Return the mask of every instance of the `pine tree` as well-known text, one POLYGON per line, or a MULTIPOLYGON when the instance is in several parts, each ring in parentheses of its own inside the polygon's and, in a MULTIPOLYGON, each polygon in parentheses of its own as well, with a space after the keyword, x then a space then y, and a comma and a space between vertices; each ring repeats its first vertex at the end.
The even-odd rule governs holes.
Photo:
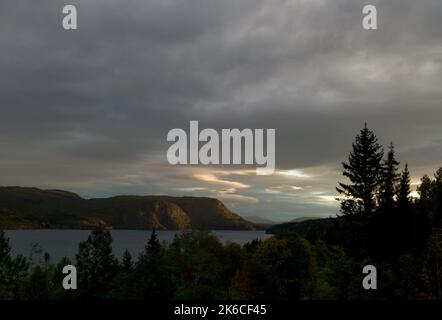
POLYGON ((15 257, 12 257, 11 252, 11 248, 9 242, 9 238, 6 237, 4 231, 0 229, 0 300, 5 298, 9 299, 17 297, 21 289, 21 286, 24 280, 28 276, 29 264, 26 258, 20 254, 15 257))
POLYGON ((401 174, 398 188, 397 193, 397 202, 399 211, 407 210, 408 211, 410 209, 411 205, 410 192, 411 194, 410 179, 410 174, 408 168, 408 164, 406 164, 404 169, 401 174))
POLYGON ((8 281, 9 271, 12 259, 10 254, 11 250, 9 243, 9 238, 5 237, 4 231, 0 229, 0 299, 7 297, 9 293, 6 287, 8 281))
POLYGON ((419 298, 429 300, 429 299, 442 300, 442 265, 441 261, 442 253, 442 230, 440 229, 434 231, 430 238, 428 242, 427 250, 421 272, 420 277, 421 282, 420 287, 419 298))
POLYGON ((424 175, 421 179, 421 184, 417 188, 418 193, 419 197, 416 201, 416 207, 415 218, 412 226, 415 240, 414 240, 416 249, 418 252, 423 250, 426 247, 429 236, 431 232, 431 227, 430 220, 432 208, 433 181, 431 179, 428 175, 424 175))
POLYGON ((93 230, 86 241, 80 243, 78 252, 76 256, 77 262, 79 291, 86 297, 101 298, 105 296, 112 288, 112 282, 116 274, 118 266, 118 262, 112 252, 112 238, 110 232, 106 230, 93 230))
POLYGON ((376 197, 379 187, 379 177, 381 169, 381 160, 383 157, 383 149, 378 143, 377 138, 373 132, 367 128, 366 123, 362 130, 361 130, 352 146, 353 150, 351 151, 347 162, 343 162, 343 175, 350 180, 351 184, 339 183, 337 190, 345 198, 341 203, 341 211, 346 215, 361 214, 367 216, 374 212, 376 205, 376 197))
POLYGON ((429 203, 432 195, 432 186, 433 182, 429 176, 425 174, 421 179, 421 183, 417 189, 417 190, 419 194, 419 203, 423 204, 424 204, 424 202, 426 207, 429 203))
POLYGON ((435 181, 434 181, 436 185, 442 187, 442 167, 440 167, 436 172, 434 175, 435 179, 435 181))
POLYGON ((155 228, 153 228, 151 234, 150 238, 148 241, 146 248, 146 253, 150 254, 154 254, 159 252, 161 248, 161 245, 158 239, 157 234, 155 228))
POLYGON ((126 249, 123 255, 122 264, 123 271, 125 271, 126 272, 131 270, 133 266, 132 256, 131 256, 130 252, 126 249))
POLYGON ((436 172, 434 176, 435 180, 434 178, 432 193, 433 201, 433 209, 431 215, 431 219, 433 227, 442 227, 442 167, 440 167, 436 172))
POLYGON ((419 236, 417 231, 415 228, 415 224, 420 222, 418 217, 413 217, 412 210, 412 202, 410 196, 411 191, 410 182, 410 175, 407 163, 404 169, 401 173, 397 190, 397 205, 391 227, 393 232, 392 233, 394 237, 393 241, 395 244, 395 248, 399 254, 400 253, 416 246, 419 236))
POLYGON ((395 158, 395 153, 393 143, 390 143, 389 150, 387 154, 387 159, 383 162, 380 179, 379 205, 382 211, 391 213, 393 209, 394 205, 394 199, 396 186, 398 181, 398 177, 397 170, 399 163, 395 158))
POLYGON ((9 238, 6 237, 4 231, 0 229, 0 272, 1 272, 4 265, 10 262, 11 258, 10 254, 11 250, 9 243, 9 238))
POLYGON ((376 225, 374 222, 375 214, 377 207, 378 193, 380 188, 379 181, 382 166, 383 150, 373 132, 367 128, 366 123, 364 127, 357 135, 347 162, 343 162, 343 175, 350 180, 350 184, 339 183, 337 190, 343 198, 341 201, 341 208, 342 218, 338 220, 337 227, 343 244, 350 254, 361 258, 376 253, 379 246, 375 244, 377 238, 374 234, 373 229, 376 225))

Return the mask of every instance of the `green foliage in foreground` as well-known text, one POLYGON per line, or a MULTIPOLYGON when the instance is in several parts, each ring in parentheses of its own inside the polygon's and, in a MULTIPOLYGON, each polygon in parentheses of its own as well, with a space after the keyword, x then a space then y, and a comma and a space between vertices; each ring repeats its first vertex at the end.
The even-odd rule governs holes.
POLYGON ((366 291, 361 288, 362 267, 372 262, 365 259, 358 260, 347 255, 342 247, 329 245, 321 240, 311 243, 299 235, 284 235, 274 236, 263 241, 255 240, 243 246, 233 243, 222 244, 217 238, 207 232, 198 231, 188 232, 178 236, 169 244, 159 244, 153 235, 135 263, 127 251, 119 262, 112 253, 111 244, 112 240, 109 231, 92 231, 87 240, 80 244, 77 256, 78 290, 65 291, 62 287, 62 267, 71 263, 66 257, 56 265, 50 263, 48 255, 38 263, 20 256, 15 258, 11 257, 8 240, 0 231, 0 299, 7 299, 340 299, 437 298, 435 279, 438 271, 434 269, 434 262, 441 249, 441 234, 433 236, 428 249, 428 258, 418 264, 415 257, 406 253, 394 264, 381 263, 377 265, 379 274, 379 291, 366 291))

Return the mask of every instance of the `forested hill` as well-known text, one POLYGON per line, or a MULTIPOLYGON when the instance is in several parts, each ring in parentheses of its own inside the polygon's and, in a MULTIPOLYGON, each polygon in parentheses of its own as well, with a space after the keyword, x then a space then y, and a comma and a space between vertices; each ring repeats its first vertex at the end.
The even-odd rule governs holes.
POLYGON ((266 234, 286 234, 295 233, 307 238, 314 237, 316 238, 321 236, 328 232, 331 227, 333 227, 333 222, 332 218, 326 218, 322 219, 307 219, 303 220, 284 223, 272 226, 266 230, 266 234))
POLYGON ((166 230, 189 229, 214 229, 247 230, 255 229, 255 224, 244 219, 229 210, 221 201, 212 198, 194 197, 140 196, 118 196, 107 198, 85 199, 74 193, 60 190, 43 190, 35 188, 11 187, 0 187, 0 229, 30 229, 37 228, 88 229, 98 227, 102 227, 118 229, 148 229, 153 228, 166 230))

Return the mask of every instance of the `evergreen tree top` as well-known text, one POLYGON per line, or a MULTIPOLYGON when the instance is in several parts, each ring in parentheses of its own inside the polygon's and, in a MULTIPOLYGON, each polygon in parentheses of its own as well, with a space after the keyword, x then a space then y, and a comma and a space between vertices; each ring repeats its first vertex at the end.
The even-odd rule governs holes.
POLYGON ((374 133, 368 129, 366 122, 363 128, 356 137, 347 161, 342 163, 344 169, 342 174, 350 180, 350 184, 340 183, 337 189, 346 199, 341 204, 342 211, 346 214, 360 212, 367 213, 371 213, 375 206, 375 196, 377 191, 381 169, 381 161, 384 155, 383 148, 379 145, 378 140, 374 133))
POLYGON ((153 228, 149 239, 146 248, 146 253, 150 254, 159 252, 160 248, 161 250, 161 245, 157 236, 157 232, 156 232, 155 228, 153 228))

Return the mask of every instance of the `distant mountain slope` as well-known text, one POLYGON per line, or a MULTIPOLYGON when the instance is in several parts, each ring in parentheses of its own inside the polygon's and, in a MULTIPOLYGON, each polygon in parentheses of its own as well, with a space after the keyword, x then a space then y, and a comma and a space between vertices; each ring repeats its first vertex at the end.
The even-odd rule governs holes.
POLYGON ((266 230, 266 234, 277 234, 292 233, 296 233, 302 236, 306 236, 309 234, 313 234, 318 235, 322 234, 327 231, 327 229, 331 227, 333 223, 333 218, 326 218, 322 219, 314 219, 302 220, 298 222, 289 222, 276 225, 272 226, 266 230))
POLYGON ((306 221, 313 220, 323 219, 324 218, 316 217, 298 217, 300 218, 296 218, 288 222, 295 223, 297 223, 306 221))
POLYGON ((288 223, 297 223, 306 221, 311 220, 315 220, 322 219, 324 218, 314 217, 302 217, 296 218, 286 222, 276 222, 269 219, 264 218, 257 216, 244 216, 244 220, 245 219, 252 222, 261 227, 263 227, 267 229, 270 227, 278 225, 282 225, 288 223))
POLYGON ((158 229, 217 229, 246 230, 255 229, 255 225, 232 212, 220 201, 212 198, 156 196, 118 196, 109 198, 91 199, 83 199, 77 194, 61 190, 43 190, 35 188, 11 187, 0 187, 0 229, 37 228, 78 228, 82 229, 100 226, 118 229, 146 229, 154 227, 158 229))
POLYGON ((281 222, 276 222, 272 220, 265 218, 257 216, 244 216, 245 219, 252 222, 256 224, 269 226, 278 224, 281 222))

